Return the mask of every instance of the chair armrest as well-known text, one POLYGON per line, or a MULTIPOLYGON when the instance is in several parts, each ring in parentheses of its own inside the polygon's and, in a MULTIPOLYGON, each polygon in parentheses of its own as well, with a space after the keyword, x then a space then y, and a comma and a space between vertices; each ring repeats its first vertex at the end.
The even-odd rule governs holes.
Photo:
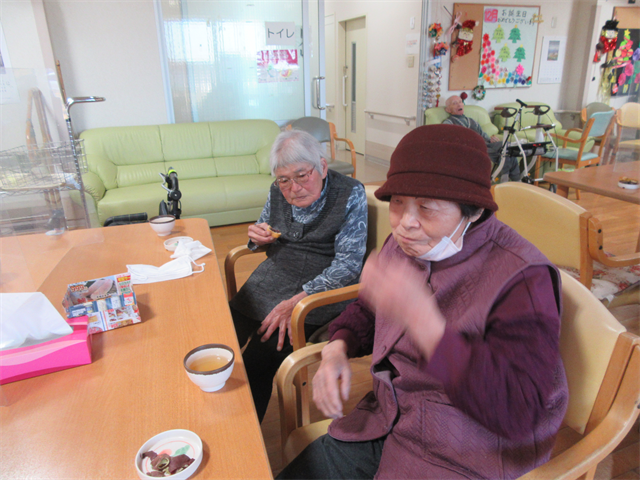
POLYGON ((589 252, 592 258, 605 265, 611 267, 622 267, 636 265, 640 264, 640 252, 638 252, 610 257, 605 254, 603 246, 603 230, 600 222, 598 219, 591 217, 588 222, 588 234, 589 252))
POLYGON ((297 303, 292 313, 291 328, 294 351, 301 349, 306 345, 304 326, 304 322, 308 313, 315 308, 348 300, 357 298, 360 285, 355 284, 349 286, 324 292, 317 293, 306 297, 297 303))
POLYGON ((235 264, 238 259, 243 256, 256 253, 261 253, 267 250, 267 246, 262 246, 252 251, 248 246, 244 245, 242 246, 236 247, 230 251, 225 258, 224 269, 225 267, 225 276, 227 288, 227 297, 229 302, 237 292, 237 287, 235 273, 235 264))
POLYGON ((616 397, 609 411, 600 424, 578 442, 561 454, 521 477, 520 480, 545 480, 550 479, 563 480, 576 479, 588 472, 587 478, 592 478, 598 463, 604 459, 622 441, 634 424, 640 412, 639 407, 640 384, 637 379, 640 374, 640 349, 636 345, 629 361, 616 397))
POLYGON ((283 362, 279 368, 276 377, 276 382, 279 402, 282 443, 283 448, 291 432, 297 428, 297 398, 294 385, 294 379, 300 370, 321 360, 321 351, 328 342, 324 342, 305 347, 291 353, 283 362))
POLYGON ((353 178, 356 178, 356 153, 355 148, 353 144, 349 139, 338 137, 335 125, 331 122, 329 122, 330 131, 331 139, 331 156, 334 160, 336 156, 335 141, 342 141, 346 143, 349 147, 351 154, 352 164, 354 171, 352 175, 353 178))

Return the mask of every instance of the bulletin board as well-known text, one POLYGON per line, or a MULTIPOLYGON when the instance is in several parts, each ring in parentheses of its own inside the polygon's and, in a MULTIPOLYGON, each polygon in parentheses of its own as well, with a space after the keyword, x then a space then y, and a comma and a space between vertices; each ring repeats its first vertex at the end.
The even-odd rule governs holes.
MULTIPOLYGON (((451 61, 449 71, 449 90, 465 90, 472 89, 480 84, 486 88, 529 87, 531 82, 537 37, 540 7, 534 6, 514 6, 506 5, 494 6, 490 4, 454 4, 453 19, 460 13, 460 24, 467 20, 475 20, 477 24, 473 30, 473 44, 470 53, 451 61)), ((454 46, 451 50, 452 59, 454 54, 454 46)))

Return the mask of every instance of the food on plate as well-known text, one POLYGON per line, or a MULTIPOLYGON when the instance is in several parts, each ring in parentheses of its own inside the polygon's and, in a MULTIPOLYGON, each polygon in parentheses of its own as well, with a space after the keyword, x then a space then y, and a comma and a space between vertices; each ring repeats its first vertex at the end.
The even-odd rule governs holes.
POLYGON ((281 236, 281 232, 278 230, 272 229, 272 227, 271 226, 267 226, 267 228, 273 238, 278 238, 281 236))
POLYGON ((621 183, 633 185, 638 185, 638 179, 633 178, 624 176, 622 177, 620 177, 619 182, 621 183))
POLYGON ((154 477, 164 477, 173 475, 185 469, 194 462, 194 459, 185 454, 171 456, 165 453, 158 454, 152 450, 141 454, 141 458, 150 458, 152 470, 145 473, 149 476, 154 477))

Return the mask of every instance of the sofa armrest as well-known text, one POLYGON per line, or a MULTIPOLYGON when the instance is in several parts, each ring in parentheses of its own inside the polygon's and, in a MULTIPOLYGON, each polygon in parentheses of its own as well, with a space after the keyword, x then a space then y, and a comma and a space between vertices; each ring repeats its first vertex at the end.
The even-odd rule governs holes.
POLYGON ((106 192, 106 189, 104 184, 98 175, 92 172, 88 172, 82 175, 82 177, 85 191, 92 196, 96 203, 103 198, 106 192))
POLYGON ((272 144, 264 146, 257 151, 255 155, 257 160, 260 174, 271 174, 270 161, 269 161, 272 144))

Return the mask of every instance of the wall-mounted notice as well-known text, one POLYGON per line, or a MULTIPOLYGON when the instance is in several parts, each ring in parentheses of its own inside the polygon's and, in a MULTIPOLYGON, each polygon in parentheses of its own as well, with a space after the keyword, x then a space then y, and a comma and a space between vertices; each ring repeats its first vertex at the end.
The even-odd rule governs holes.
POLYGON ((539 14, 539 7, 520 7, 503 5, 505 6, 485 6, 483 20, 481 57, 478 75, 478 84, 488 88, 526 87, 531 85, 531 80, 535 51, 538 24, 536 20, 539 14))
POLYGON ((0 25, 0 104, 20 103, 20 99, 15 78, 12 70, 7 48, 7 46, 1 24, 0 25))
POLYGON ((265 22, 266 45, 289 45, 296 46, 296 28, 294 22, 265 22))
POLYGON ((566 43, 567 37, 563 36, 544 36, 540 62, 538 81, 539 84, 554 84, 561 83, 565 56, 566 43))
POLYGON ((259 83, 285 82, 298 81, 299 77, 298 50, 293 48, 292 50, 262 50, 257 52, 257 70, 259 83))

